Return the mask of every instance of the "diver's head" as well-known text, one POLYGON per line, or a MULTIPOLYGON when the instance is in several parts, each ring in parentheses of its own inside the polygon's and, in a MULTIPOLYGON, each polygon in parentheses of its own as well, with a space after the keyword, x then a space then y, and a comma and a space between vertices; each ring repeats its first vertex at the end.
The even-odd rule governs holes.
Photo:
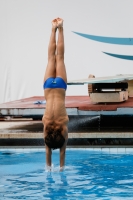
POLYGON ((65 141, 65 139, 62 134, 63 129, 64 128, 60 127, 57 129, 51 128, 49 125, 46 129, 45 144, 50 148, 54 149, 58 149, 58 148, 60 149, 63 145, 65 141))

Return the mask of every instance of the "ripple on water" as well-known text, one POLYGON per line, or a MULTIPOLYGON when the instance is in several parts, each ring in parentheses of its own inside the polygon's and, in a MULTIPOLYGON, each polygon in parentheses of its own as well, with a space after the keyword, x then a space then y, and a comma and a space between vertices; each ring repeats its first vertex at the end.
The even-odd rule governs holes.
POLYGON ((60 173, 59 162, 59 156, 58 151, 53 152, 53 164, 52 169, 50 172, 46 170, 45 165, 45 152, 38 152, 20 153, 0 152, 0 175, 1 179, 0 190, 0 199, 58 199, 87 199, 104 200, 112 199, 110 200, 123 199, 132 199, 133 195, 133 154, 113 154, 89 151, 71 150, 70 152, 69 149, 66 153, 66 166, 64 171, 60 173))

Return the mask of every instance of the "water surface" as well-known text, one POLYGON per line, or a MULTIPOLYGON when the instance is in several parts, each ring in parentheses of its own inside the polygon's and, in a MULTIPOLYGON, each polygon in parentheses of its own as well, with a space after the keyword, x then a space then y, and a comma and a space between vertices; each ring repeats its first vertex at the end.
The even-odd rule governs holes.
POLYGON ((48 172, 45 167, 45 151, 27 151, 21 152, 17 151, 7 150, 0 151, 0 199, 49 199, 54 200, 52 199, 60 200, 64 199, 72 200, 70 199, 103 200, 110 200, 133 199, 133 153, 125 154, 109 153, 100 151, 80 150, 71 150, 67 150, 66 155, 66 166, 64 172, 59 172, 59 150, 53 151, 53 163, 52 172, 48 172))

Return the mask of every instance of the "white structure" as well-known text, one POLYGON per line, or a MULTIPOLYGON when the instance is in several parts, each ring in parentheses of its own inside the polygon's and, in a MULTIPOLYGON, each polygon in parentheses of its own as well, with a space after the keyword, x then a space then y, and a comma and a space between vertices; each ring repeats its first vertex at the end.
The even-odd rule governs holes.
MULTIPOLYGON (((23 98, 34 96, 43 96, 43 76, 47 62, 47 50, 51 29, 51 22, 53 18, 60 17, 64 19, 65 49, 65 60, 68 76, 68 80, 87 78, 90 73, 95 75, 96 77, 103 76, 107 76, 119 74, 133 74, 133 62, 132 58, 133 54, 133 27, 132 23, 133 15, 133 0, 127 0, 78 0, 65 1, 57 0, 18 0, 0 0, 0 103, 6 102, 23 98), (88 39, 74 33, 75 32, 96 36, 100 36, 109 38, 108 43, 88 39), (110 42, 112 37, 116 38, 127 38, 127 44, 115 44, 110 42), (103 53, 103 52, 125 56, 124 59, 117 58, 103 53)), ((87 95, 87 85, 83 86, 68 86, 67 95, 87 95)))

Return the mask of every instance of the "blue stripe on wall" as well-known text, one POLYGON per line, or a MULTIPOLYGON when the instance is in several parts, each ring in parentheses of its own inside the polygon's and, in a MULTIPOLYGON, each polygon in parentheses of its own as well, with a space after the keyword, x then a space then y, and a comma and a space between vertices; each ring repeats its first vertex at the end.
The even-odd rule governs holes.
POLYGON ((77 32, 72 32, 74 33, 81 36, 86 38, 89 39, 100 42, 113 44, 124 45, 133 45, 133 38, 124 38, 110 37, 98 36, 85 34, 77 32))
POLYGON ((110 56, 111 56, 122 59, 129 60, 133 60, 133 56, 127 55, 123 55, 115 54, 104 52, 102 53, 104 53, 110 56))

